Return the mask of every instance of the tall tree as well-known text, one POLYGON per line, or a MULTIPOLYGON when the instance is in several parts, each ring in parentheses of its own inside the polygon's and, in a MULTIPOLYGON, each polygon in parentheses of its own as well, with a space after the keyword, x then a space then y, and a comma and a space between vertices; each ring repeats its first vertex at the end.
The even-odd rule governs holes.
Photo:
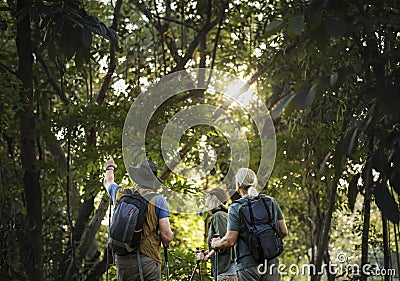
POLYGON ((19 112, 21 144, 21 159, 23 175, 23 183, 25 194, 26 213, 28 224, 27 239, 29 248, 28 251, 32 260, 26 264, 28 276, 29 280, 42 280, 43 266, 42 214, 42 206, 41 193, 38 168, 37 165, 37 151, 35 145, 36 141, 35 130, 34 99, 33 92, 32 67, 33 62, 31 32, 31 23, 29 11, 31 8, 31 0, 18 0, 15 13, 17 22, 17 30, 16 41, 18 56, 18 69, 17 74, 22 83, 21 89, 19 94, 22 107, 19 112))

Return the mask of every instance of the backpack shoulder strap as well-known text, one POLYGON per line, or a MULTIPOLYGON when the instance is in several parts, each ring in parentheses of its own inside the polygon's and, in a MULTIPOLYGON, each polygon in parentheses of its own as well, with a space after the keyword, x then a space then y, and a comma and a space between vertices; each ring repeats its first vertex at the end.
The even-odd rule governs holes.
POLYGON ((268 216, 270 223, 275 223, 275 216, 274 211, 272 198, 267 196, 263 194, 259 196, 265 208, 268 213, 268 216))
POLYGON ((246 199, 244 198, 240 198, 240 199, 233 201, 232 204, 235 203, 239 203, 240 205, 244 205, 242 204, 246 203, 246 199))
POLYGON ((253 198, 246 197, 248 198, 242 198, 238 200, 234 201, 239 203, 242 205, 239 208, 239 212, 241 212, 241 208, 245 203, 247 207, 248 206, 250 222, 251 225, 253 225, 255 221, 254 218, 254 216, 252 204, 253 201, 258 199, 260 197, 258 196, 257 196, 253 198))
POLYGON ((275 204, 274 199, 273 197, 265 196, 262 201, 267 210, 269 214, 270 219, 270 223, 272 226, 275 232, 276 233, 280 235, 280 230, 278 226, 278 223, 277 218, 275 212, 275 204))

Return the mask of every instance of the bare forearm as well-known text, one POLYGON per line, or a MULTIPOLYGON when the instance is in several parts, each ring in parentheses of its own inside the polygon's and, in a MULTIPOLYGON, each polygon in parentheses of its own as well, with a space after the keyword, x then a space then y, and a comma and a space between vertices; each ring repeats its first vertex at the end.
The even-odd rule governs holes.
POLYGON ((213 238, 211 241, 211 247, 216 250, 224 249, 232 247, 235 245, 239 237, 239 232, 237 231, 227 231, 226 235, 224 237, 220 238, 213 238))
POLYGON ((288 234, 288 230, 286 225, 285 220, 279 220, 278 223, 279 229, 281 233, 281 237, 282 239, 286 237, 288 234))
POLYGON ((104 177, 104 179, 103 184, 106 189, 108 189, 108 188, 111 184, 115 184, 114 176, 114 172, 111 168, 110 170, 106 170, 104 177))
POLYGON ((217 250, 225 249, 229 247, 229 243, 228 239, 225 236, 220 239, 221 240, 216 241, 214 245, 214 249, 217 250))
POLYGON ((104 166, 105 170, 106 170, 104 176, 103 185, 108 191, 108 188, 110 185, 115 183, 114 178, 114 168, 115 170, 117 166, 114 161, 111 155, 109 157, 104 166))
POLYGON ((170 227, 169 218, 167 217, 159 220, 159 225, 161 240, 164 246, 169 246, 173 239, 173 233, 170 227))

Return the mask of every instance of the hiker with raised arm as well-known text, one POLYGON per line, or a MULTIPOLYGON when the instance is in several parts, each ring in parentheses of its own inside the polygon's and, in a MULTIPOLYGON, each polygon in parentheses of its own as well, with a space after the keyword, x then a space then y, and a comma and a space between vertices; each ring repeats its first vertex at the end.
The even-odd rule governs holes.
POLYGON ((170 212, 165 198, 156 192, 161 183, 157 176, 158 168, 156 164, 151 161, 143 160, 138 166, 129 168, 129 173, 135 184, 135 188, 125 188, 115 183, 114 174, 114 170, 117 167, 111 155, 103 167, 105 167, 104 186, 107 190, 111 198, 114 205, 113 220, 110 227, 109 240, 109 244, 115 255, 115 259, 117 270, 117 276, 118 280, 130 281, 136 280, 147 281, 157 281, 161 279, 161 264, 162 260, 161 251, 161 242, 166 248, 170 244, 173 238, 169 220, 170 212))
POLYGON ((256 189, 257 183, 257 178, 255 172, 247 168, 241 168, 237 173, 235 179, 236 185, 236 189, 241 198, 230 205, 228 212, 227 234, 221 238, 215 238, 211 240, 211 247, 215 250, 220 250, 232 247, 234 246, 235 252, 237 276, 239 281, 276 281, 280 279, 278 270, 279 262, 278 257, 283 250, 282 239, 289 234, 280 208, 277 202, 274 198, 258 193, 256 189), (267 268, 259 268, 265 266, 267 268))

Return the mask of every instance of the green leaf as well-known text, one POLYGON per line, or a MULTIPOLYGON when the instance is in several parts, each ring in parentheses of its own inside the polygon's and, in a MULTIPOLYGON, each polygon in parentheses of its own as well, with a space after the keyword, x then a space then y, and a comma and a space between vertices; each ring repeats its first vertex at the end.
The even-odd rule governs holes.
POLYGON ((331 87, 330 78, 330 76, 323 76, 325 77, 320 77, 318 82, 320 86, 320 87, 325 89, 331 87))
POLYGON ((399 223, 400 219, 400 212, 397 204, 392 194, 388 190, 386 182, 382 183, 378 183, 375 187, 374 191, 375 201, 378 207, 381 211, 384 218, 388 219, 391 221, 396 224, 399 223))
POLYGON ((274 33, 279 30, 282 26, 283 21, 281 20, 273 20, 266 26, 265 31, 268 34, 266 35, 270 35, 274 33))
POLYGON ((329 18, 324 22, 325 30, 326 30, 328 35, 335 38, 339 38, 343 36, 345 34, 346 30, 346 23, 344 19, 340 18, 329 18))
POLYGON ((339 76, 337 72, 336 72, 330 75, 330 85, 331 87, 335 86, 336 82, 337 83, 339 76))
POLYGON ((54 33, 56 34, 60 32, 61 32, 61 29, 62 31, 64 25, 64 21, 63 17, 59 17, 56 19, 56 23, 53 29, 54 33))
POLYGON ((323 1, 312 1, 310 5, 309 6, 307 13, 309 19, 312 26, 314 26, 318 25, 321 21, 323 13, 323 1))
POLYGON ((271 112, 271 118, 274 120, 279 117, 286 107, 295 96, 293 93, 282 98, 277 104, 271 112))
POLYGON ((7 21, 5 19, 1 19, 3 20, 0 20, 0 30, 2 31, 6 31, 8 27, 7 21))
POLYGON ((353 211, 357 196, 358 192, 358 181, 360 177, 360 174, 355 174, 357 175, 354 175, 349 184, 348 189, 348 202, 350 210, 353 211))
POLYGON ((84 47, 86 48, 90 48, 90 47, 92 43, 92 35, 89 29, 85 28, 82 31, 82 36, 81 40, 84 47))
POLYGON ((398 168, 394 168, 390 176, 389 182, 391 186, 392 187, 393 187, 396 192, 400 195, 400 172, 398 168))
POLYGON ((356 142, 358 134, 358 128, 356 127, 352 127, 354 128, 349 129, 345 136, 342 138, 340 147, 342 155, 347 157, 351 155, 352 152, 356 142))
POLYGON ((294 101, 297 109, 305 109, 313 102, 316 92, 318 85, 314 85, 311 87, 304 87, 299 90, 295 95, 294 101))
POLYGON ((83 50, 81 49, 77 51, 75 55, 75 63, 78 68, 81 68, 83 64, 84 59, 83 54, 83 50))
POLYGON ((380 109, 381 110, 385 113, 392 116, 391 117, 396 121, 400 120, 400 113, 399 109, 400 103, 400 98, 398 94, 398 92, 394 87, 386 86, 382 86, 377 88, 375 93, 378 100, 378 105, 380 109))
POLYGON ((365 164, 361 174, 362 178, 363 184, 361 188, 368 189, 372 186, 373 181, 372 180, 372 169, 370 161, 367 161, 365 164))
POLYGON ((113 43, 118 43, 118 36, 117 32, 113 29, 112 28, 108 28, 108 35, 111 41, 115 42, 113 43))
POLYGON ((316 42, 315 43, 320 50, 323 51, 325 50, 327 46, 329 41, 325 30, 322 24, 317 24, 314 29, 313 28, 311 34, 311 39, 316 42))
POLYGON ((304 28, 304 15, 299 15, 297 16, 296 16, 291 19, 288 27, 289 33, 291 33, 295 35, 299 35, 303 32, 304 28))
POLYGON ((373 152, 371 159, 372 168, 373 168, 377 171, 382 174, 386 174, 387 171, 389 167, 387 163, 387 159, 382 149, 373 152))

